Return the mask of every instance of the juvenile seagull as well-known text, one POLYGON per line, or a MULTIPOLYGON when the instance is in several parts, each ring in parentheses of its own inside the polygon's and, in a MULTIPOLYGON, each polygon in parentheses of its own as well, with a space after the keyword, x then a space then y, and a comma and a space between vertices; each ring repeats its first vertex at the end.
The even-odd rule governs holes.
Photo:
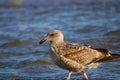
POLYGON ((52 30, 54 31, 49 32, 46 37, 45 37, 40 41, 40 45, 41 44, 47 41, 50 41, 50 53, 51 51, 50 55, 52 60, 55 64, 61 68, 62 68, 69 71, 68 78, 67 76, 66 80, 70 80, 70 79, 72 72, 78 72, 82 71, 82 74, 85 79, 88 80, 88 76, 87 75, 84 71, 85 69, 89 69, 98 67, 101 64, 106 61, 112 60, 118 58, 120 58, 120 56, 119 55, 115 55, 114 53, 114 55, 110 54, 110 53, 107 49, 97 48, 93 48, 87 45, 83 45, 71 43, 64 42, 64 36, 61 31, 57 30, 52 30))

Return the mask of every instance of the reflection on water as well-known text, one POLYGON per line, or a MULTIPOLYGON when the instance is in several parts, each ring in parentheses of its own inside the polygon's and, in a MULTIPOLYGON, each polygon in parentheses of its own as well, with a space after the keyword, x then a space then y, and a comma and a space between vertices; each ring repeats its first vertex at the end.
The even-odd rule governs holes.
MULTIPOLYGON (((48 49, 48 44, 41 46, 39 44, 40 39, 48 32, 53 29, 57 29, 61 30, 64 34, 65 36, 65 40, 71 42, 89 44, 95 47, 101 47, 110 49, 113 53, 117 53, 120 54, 120 36, 119 38, 120 32, 120 16, 119 1, 107 0, 103 1, 99 0, 95 1, 96 0, 65 0, 67 1, 59 0, 28 0, 1 0, 0 3, 0 78, 5 78, 5 80, 9 78, 15 78, 29 80, 37 79, 35 80, 44 79, 62 79, 64 80, 67 75, 67 71, 61 69, 54 65, 50 60, 48 49)), ((120 76, 120 71, 118 70, 120 66, 119 62, 120 60, 117 60, 101 65, 98 69, 86 70, 91 80, 119 80, 120 76)), ((72 75, 72 79, 77 79, 82 78, 81 74, 75 73, 72 75)))

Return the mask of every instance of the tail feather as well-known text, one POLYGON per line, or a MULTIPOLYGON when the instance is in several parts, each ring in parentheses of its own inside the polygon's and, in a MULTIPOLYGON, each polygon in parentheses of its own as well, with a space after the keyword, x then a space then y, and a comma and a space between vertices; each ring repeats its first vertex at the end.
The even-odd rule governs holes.
POLYGON ((120 54, 112 54, 111 52, 111 56, 106 56, 108 57, 103 58, 96 62, 104 62, 113 60, 118 59, 120 58, 120 54))
POLYGON ((113 56, 117 56, 120 57, 120 54, 109 53, 113 56))

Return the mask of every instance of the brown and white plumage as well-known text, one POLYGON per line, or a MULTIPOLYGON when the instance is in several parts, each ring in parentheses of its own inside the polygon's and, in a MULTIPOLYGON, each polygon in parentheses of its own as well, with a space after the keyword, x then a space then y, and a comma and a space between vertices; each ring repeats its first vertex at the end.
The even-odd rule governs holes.
POLYGON ((86 78, 84 79, 88 79, 88 78, 85 72, 84 73, 84 69, 96 68, 98 66, 102 63, 106 61, 118 58, 120 58, 120 56, 111 56, 111 55, 107 49, 93 48, 89 46, 85 45, 76 44, 74 43, 70 43, 64 42, 64 37, 61 31, 57 30, 52 30, 54 31, 49 32, 47 36, 40 41, 40 45, 41 44, 47 41, 50 41, 50 53, 51 51, 50 55, 52 59, 53 62, 58 66, 64 69, 69 70, 69 74, 67 78, 68 79, 70 79, 70 76, 72 72, 77 72, 82 71, 83 75, 86 78))

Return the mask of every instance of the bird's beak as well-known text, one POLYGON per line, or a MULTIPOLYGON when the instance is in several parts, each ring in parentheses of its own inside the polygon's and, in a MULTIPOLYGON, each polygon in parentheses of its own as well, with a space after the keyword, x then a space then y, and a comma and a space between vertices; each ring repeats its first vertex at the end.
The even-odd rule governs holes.
POLYGON ((46 42, 47 41, 47 37, 43 38, 39 43, 40 44, 42 44, 46 42))

